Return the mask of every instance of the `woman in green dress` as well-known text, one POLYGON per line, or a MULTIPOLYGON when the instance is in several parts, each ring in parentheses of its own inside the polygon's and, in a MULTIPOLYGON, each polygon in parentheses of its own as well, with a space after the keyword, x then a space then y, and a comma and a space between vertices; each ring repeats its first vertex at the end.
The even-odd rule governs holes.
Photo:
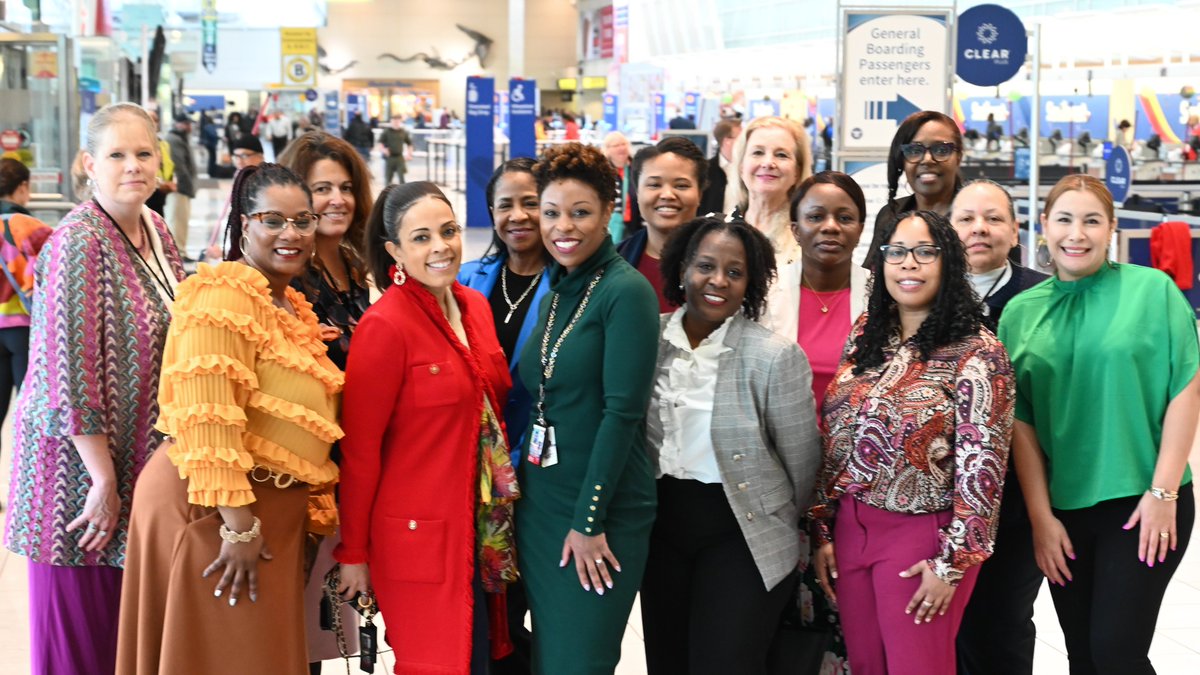
POLYGON ((519 373, 535 402, 520 476, 524 496, 517 508, 517 549, 533 620, 533 667, 535 673, 612 674, 618 662, 625 626, 644 571, 656 505, 654 475, 644 447, 644 421, 653 380, 658 338, 657 298, 648 281, 618 255, 606 229, 613 208, 615 177, 612 167, 598 149, 576 143, 550 148, 534 168, 540 200, 542 237, 556 263, 551 269, 551 291, 541 302, 538 324, 522 355, 519 373))

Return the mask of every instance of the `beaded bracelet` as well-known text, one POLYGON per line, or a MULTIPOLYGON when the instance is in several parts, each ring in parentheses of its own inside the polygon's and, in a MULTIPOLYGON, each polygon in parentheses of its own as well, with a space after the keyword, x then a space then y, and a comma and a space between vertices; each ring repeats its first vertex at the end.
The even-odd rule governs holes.
POLYGON ((261 532, 261 522, 258 517, 254 517, 253 525, 250 530, 240 533, 233 532, 224 524, 220 526, 219 534, 224 541, 231 543, 246 543, 252 541, 260 536, 261 532))
POLYGON ((1157 487, 1152 487, 1149 489, 1150 495, 1159 500, 1169 502, 1178 500, 1179 496, 1179 492, 1157 487))

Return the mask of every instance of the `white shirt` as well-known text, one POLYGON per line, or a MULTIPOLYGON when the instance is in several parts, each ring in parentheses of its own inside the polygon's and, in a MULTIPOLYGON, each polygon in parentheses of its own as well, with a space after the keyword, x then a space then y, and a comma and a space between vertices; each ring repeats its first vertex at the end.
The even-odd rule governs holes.
POLYGON ((978 296, 984 301, 986 315, 986 301, 988 296, 994 294, 996 290, 1004 287, 1012 277, 1012 270, 1011 265, 1007 260, 1003 267, 979 274, 968 273, 968 278, 978 296))
POLYGON ((653 393, 651 413, 657 415, 662 435, 656 477, 667 475, 677 478, 720 484, 722 480, 711 439, 711 425, 719 356, 732 349, 724 344, 724 337, 730 324, 728 319, 696 347, 692 348, 682 325, 685 309, 681 308, 672 313, 662 338, 680 351, 659 370, 653 393))

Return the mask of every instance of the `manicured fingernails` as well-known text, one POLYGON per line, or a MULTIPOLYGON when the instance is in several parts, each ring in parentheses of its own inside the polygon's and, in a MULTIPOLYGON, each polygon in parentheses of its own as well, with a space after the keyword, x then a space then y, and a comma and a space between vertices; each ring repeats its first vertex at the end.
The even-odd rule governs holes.
POLYGON ((598 595, 603 596, 604 594, 604 588, 600 587, 597 587, 597 591, 598 595))
POLYGON ((221 597, 223 593, 222 589, 219 588, 214 591, 214 597, 220 598, 221 597))
POLYGON ((606 581, 605 584, 607 587, 607 588, 611 590, 613 587, 613 583, 610 581, 606 581))
POLYGON ((565 567, 567 563, 566 559, 561 559, 559 564, 560 568, 565 567))
POLYGON ((591 588, 589 584, 583 584, 583 589, 586 591, 591 591, 591 588))
POLYGON ((229 606, 232 607, 236 606, 237 602, 237 600, 236 596, 232 596, 229 600, 229 606))

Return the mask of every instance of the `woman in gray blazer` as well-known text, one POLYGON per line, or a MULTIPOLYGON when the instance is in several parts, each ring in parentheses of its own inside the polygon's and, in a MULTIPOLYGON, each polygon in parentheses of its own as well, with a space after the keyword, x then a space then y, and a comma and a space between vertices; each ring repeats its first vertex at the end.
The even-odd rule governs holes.
POLYGON ((775 268, 774 249, 764 235, 743 221, 705 217, 682 226, 665 245, 661 261, 666 300, 682 308, 663 316, 655 383, 647 417, 647 446, 657 473, 658 510, 641 595, 648 673, 765 673, 767 652, 782 612, 794 589, 799 551, 799 519, 812 497, 821 451, 808 361, 797 344, 754 322, 762 313, 775 268))

